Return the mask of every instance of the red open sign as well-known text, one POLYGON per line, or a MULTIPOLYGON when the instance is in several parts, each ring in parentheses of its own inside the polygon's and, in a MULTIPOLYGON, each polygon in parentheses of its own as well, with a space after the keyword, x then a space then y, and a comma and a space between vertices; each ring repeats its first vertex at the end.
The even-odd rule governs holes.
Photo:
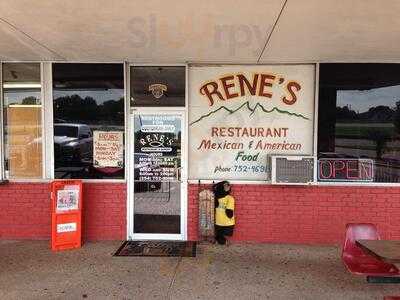
POLYGON ((374 164, 373 160, 369 159, 338 158, 323 158, 318 160, 318 177, 319 181, 358 181, 356 182, 373 181, 374 179, 374 164))

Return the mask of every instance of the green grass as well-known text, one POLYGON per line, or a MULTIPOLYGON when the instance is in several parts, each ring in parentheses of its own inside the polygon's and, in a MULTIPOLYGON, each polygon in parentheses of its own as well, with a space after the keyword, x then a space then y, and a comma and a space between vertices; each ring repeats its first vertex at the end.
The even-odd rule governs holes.
POLYGON ((358 124, 346 124, 336 123, 335 133, 336 137, 358 139, 363 138, 367 138, 370 132, 378 132, 386 136, 390 137, 396 135, 396 130, 392 123, 388 123, 384 124, 382 123, 358 124))

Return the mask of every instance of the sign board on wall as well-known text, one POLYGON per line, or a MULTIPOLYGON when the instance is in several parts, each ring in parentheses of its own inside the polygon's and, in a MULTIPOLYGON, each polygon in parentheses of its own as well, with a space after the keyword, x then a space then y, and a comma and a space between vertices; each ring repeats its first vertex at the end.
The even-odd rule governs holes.
POLYGON ((267 155, 275 154, 284 155, 312 155, 313 148, 314 101, 315 65, 277 65, 237 66, 225 66, 197 66, 189 68, 189 115, 190 157, 189 161, 190 179, 204 179, 217 180, 221 179, 240 180, 267 180, 267 155))
POLYGON ((119 131, 93 131, 93 160, 94 166, 99 168, 110 167, 114 167, 123 168, 123 132, 119 131))

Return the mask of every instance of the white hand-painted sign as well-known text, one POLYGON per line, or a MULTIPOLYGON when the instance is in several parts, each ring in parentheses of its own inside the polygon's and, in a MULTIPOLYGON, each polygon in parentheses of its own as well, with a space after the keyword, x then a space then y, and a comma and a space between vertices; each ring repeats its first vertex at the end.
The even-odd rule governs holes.
POLYGON ((189 93, 190 179, 206 179, 217 180, 221 179, 240 180, 267 180, 267 155, 273 154, 290 155, 312 155, 313 147, 315 65, 263 65, 251 66, 197 66, 189 68, 189 93))
POLYGON ((94 131, 93 140, 93 149, 94 153, 93 156, 93 162, 94 166, 99 168, 110 167, 114 167, 123 168, 123 132, 119 131, 94 131))

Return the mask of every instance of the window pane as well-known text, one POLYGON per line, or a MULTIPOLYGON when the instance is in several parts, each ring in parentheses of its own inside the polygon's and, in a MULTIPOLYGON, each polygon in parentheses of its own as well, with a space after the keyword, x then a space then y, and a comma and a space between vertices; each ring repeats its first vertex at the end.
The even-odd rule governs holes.
POLYGON ((131 106, 185 106, 185 67, 149 66, 142 67, 138 66, 130 67, 131 73, 131 106))
POLYGON ((400 64, 320 64, 319 118, 318 135, 319 179, 325 181, 337 180, 348 181, 400 182, 400 64))
POLYGON ((182 120, 180 115, 166 115, 141 113, 134 116, 134 143, 135 147, 134 152, 134 191, 135 195, 134 216, 134 233, 163 233, 180 234, 180 218, 181 184, 180 180, 181 172, 181 138, 182 120))
POLYGON ((11 179, 32 178, 42 178, 42 146, 41 93, 40 64, 36 63, 5 63, 3 66, 3 90, 4 112, 4 134, 5 156, 5 169, 6 177, 11 179))
POLYGON ((60 63, 53 64, 54 132, 54 146, 55 178, 110 179, 124 178, 124 91, 123 64, 72 64, 60 63))

